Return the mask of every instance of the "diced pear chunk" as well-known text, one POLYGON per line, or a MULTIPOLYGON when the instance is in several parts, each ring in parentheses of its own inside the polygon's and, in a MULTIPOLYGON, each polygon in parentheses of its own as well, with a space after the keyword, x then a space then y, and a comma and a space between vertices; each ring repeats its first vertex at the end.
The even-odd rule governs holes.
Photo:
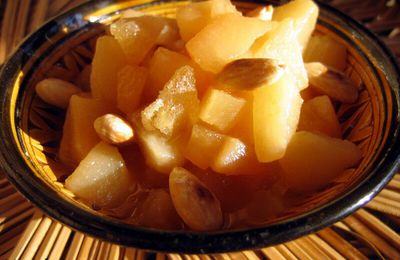
POLYGON ((257 18, 248 17, 244 17, 237 14, 226 14, 216 18, 191 39, 187 42, 186 47, 189 54, 195 62, 199 64, 202 69, 215 73, 217 73, 227 64, 246 52, 256 39, 262 35, 271 28, 271 22, 261 20, 257 18))
POLYGON ((302 105, 299 123, 298 126, 298 131, 302 130, 307 131, 325 134, 332 137, 341 138, 341 127, 335 111, 331 101, 328 96, 324 95, 325 96, 319 96, 307 101, 302 105))
POLYGON ((190 138, 186 147, 184 155, 190 161, 197 166, 202 169, 206 169, 211 164, 218 152, 224 140, 225 136, 212 130, 198 124, 193 126, 190 138))
POLYGON ((194 71, 190 66, 184 66, 177 70, 173 76, 160 93, 158 98, 141 112, 141 118, 144 128, 149 131, 157 130, 164 135, 169 138, 178 132, 194 122, 198 112, 199 106, 199 101, 197 97, 197 92, 195 84, 194 71))
POLYGON ((242 98, 232 96, 232 95, 224 91, 212 88, 210 88, 206 93, 202 101, 199 114, 199 119, 221 132, 225 133, 234 126, 238 119, 238 116, 245 105, 246 104, 246 100, 242 98))
POLYGON ((294 135, 286 151, 285 156, 279 161, 284 171, 284 177, 291 190, 300 192, 316 190, 322 188, 339 175, 347 168, 354 166, 360 161, 362 155, 360 149, 354 144, 348 141, 303 131, 299 131, 294 135))
POLYGON ((96 133, 93 125, 95 120, 99 117, 108 113, 117 113, 116 109, 111 105, 106 103, 102 100, 78 95, 73 95, 71 98, 63 128, 63 134, 60 145, 59 154, 60 160, 64 163, 71 166, 76 166, 100 140, 100 139, 96 133))
POLYGON ((145 129, 141 123, 139 115, 135 115, 133 119, 133 124, 135 128, 141 150, 145 158, 146 164, 151 168, 161 173, 168 174, 174 167, 183 165, 185 160, 180 150, 180 147, 176 140, 170 140, 158 131, 149 131, 145 129))
POLYGON ((290 18, 294 19, 294 31, 295 31, 302 50, 304 49, 308 42, 311 35, 315 28, 319 11, 318 6, 311 0, 295 0, 274 9, 273 16, 273 20, 277 21, 281 21, 287 18, 290 18))
POLYGON ((327 35, 319 36, 316 35, 311 37, 309 42, 306 48, 303 56, 305 62, 320 62, 339 71, 344 71, 347 65, 347 51, 345 46, 337 42, 327 35))
POLYGON ((208 24, 216 17, 223 14, 232 13, 239 13, 229 0, 211 0, 209 1, 195 2, 184 6, 177 9, 176 17, 179 29, 181 36, 184 41, 188 41, 194 36, 203 28, 208 24))
POLYGON ((146 89, 146 100, 153 101, 157 96, 159 92, 164 86, 171 78, 175 74, 176 70, 183 66, 190 64, 190 59, 184 55, 180 53, 172 51, 162 47, 159 47, 155 52, 153 56, 150 61, 149 72, 149 77, 146 89))
POLYGON ((148 73, 146 68, 137 66, 126 65, 122 70, 118 72, 117 102, 117 107, 127 115, 131 114, 137 109, 140 104, 141 99, 146 80, 148 73))
POLYGON ((239 117, 237 122, 233 128, 228 132, 228 134, 238 138, 238 139, 242 140, 246 143, 254 145, 253 122, 253 94, 252 90, 247 92, 243 92, 240 96, 244 98, 246 100, 246 104, 245 105, 241 111, 238 117, 239 117))
POLYGON ((248 145, 236 138, 227 136, 224 141, 216 157, 211 166, 214 171, 228 175, 258 174, 264 174, 268 169, 268 165, 258 162, 257 158, 255 154, 254 147, 248 145))
POLYGON ((301 47, 297 39, 294 20, 289 18, 280 22, 264 35, 256 40, 249 51, 254 58, 271 58, 279 61, 285 65, 296 85, 300 89, 305 89, 308 85, 307 73, 303 61, 301 47))
POLYGON ((303 101, 300 96, 299 91, 289 74, 285 74, 275 83, 269 86, 264 86, 254 90, 253 117, 253 122, 254 140, 257 157, 260 162, 270 162, 282 158, 289 142, 292 136, 296 130, 299 119, 301 106, 303 101))
POLYGON ((117 100, 117 74, 126 64, 125 56, 117 40, 110 36, 102 36, 97 39, 96 44, 96 49, 92 63, 92 71, 90 77, 91 90, 93 97, 102 99, 108 102, 115 104, 117 100))
POLYGON ((178 29, 172 20, 159 16, 142 15, 134 17, 123 18, 114 23, 110 27, 110 32, 120 44, 130 64, 137 65, 141 62, 152 48, 158 44, 162 44, 166 45, 170 44, 174 41, 178 40, 179 36, 178 29))
POLYGON ((149 75, 148 80, 146 84, 146 88, 145 97, 146 101, 153 101, 157 96, 159 92, 164 86, 171 78, 175 74, 176 70, 186 65, 191 66, 194 70, 195 77, 196 81, 196 87, 199 92, 203 92, 208 83, 211 79, 211 75, 203 70, 195 63, 188 57, 180 53, 173 51, 167 49, 160 46, 155 52, 153 56, 150 61, 149 70, 149 75))
POLYGON ((65 184, 66 188, 72 191, 74 194, 88 202, 99 207, 112 207, 117 206, 122 203, 135 188, 136 184, 133 177, 129 173, 126 167, 123 159, 117 148, 114 147, 103 142, 99 142, 80 163, 73 173, 66 179, 65 184))

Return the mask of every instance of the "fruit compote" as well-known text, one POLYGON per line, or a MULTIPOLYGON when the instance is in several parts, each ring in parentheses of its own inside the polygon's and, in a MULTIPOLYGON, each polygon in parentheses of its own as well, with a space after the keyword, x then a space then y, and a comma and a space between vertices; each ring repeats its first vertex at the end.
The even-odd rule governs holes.
POLYGON ((301 198, 323 189, 346 169, 357 166, 361 158, 361 151, 355 144, 342 139, 342 133, 334 104, 356 102, 359 90, 342 72, 346 66, 346 48, 327 36, 312 36, 318 15, 318 6, 310 0, 296 0, 279 7, 265 6, 243 15, 229 0, 210 0, 194 3, 178 8, 176 20, 129 11, 109 27, 105 36, 98 37, 90 73, 90 91, 77 89, 69 84, 59 84, 60 80, 50 79, 37 85, 37 95, 51 104, 62 107, 69 102, 59 152, 59 160, 73 170, 65 180, 65 187, 74 193, 76 197, 96 209, 135 225, 163 229, 187 229, 205 231, 262 225, 281 215, 293 202, 293 198, 301 198), (58 98, 50 98, 55 89, 64 94, 61 105, 58 98))

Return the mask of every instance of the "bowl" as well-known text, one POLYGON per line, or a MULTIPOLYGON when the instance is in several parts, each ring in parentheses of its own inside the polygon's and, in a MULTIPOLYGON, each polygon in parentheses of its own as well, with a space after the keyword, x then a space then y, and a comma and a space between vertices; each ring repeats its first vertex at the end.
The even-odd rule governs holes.
MULTIPOLYGON (((127 9, 133 9, 155 14, 173 17, 178 6, 185 5, 187 1, 119 1, 103 0, 84 4, 48 22, 26 39, 4 65, 0 75, 0 120, 1 130, 0 163, 8 178, 25 197, 51 217, 77 230, 98 238, 122 245, 157 251, 188 253, 212 253, 264 247, 284 242, 326 227, 350 214, 371 200, 390 180, 398 168, 400 150, 399 123, 400 115, 399 78, 400 72, 392 55, 380 40, 356 21, 325 4, 320 3, 320 15, 315 33, 327 35, 346 46, 348 54, 346 74, 359 86, 360 99, 352 105, 337 104, 337 111, 342 125, 344 136, 358 145, 363 152, 363 160, 357 168, 349 170, 334 180, 323 190, 310 195, 263 226, 253 228, 207 232, 179 231, 166 231, 133 226, 94 210, 77 200, 59 180, 65 170, 55 158, 60 138, 65 113, 42 102, 35 94, 34 87, 37 82, 46 77, 55 77, 71 81, 80 80, 80 71, 91 62, 96 38, 104 33, 105 26, 118 18, 121 12, 127 9)), ((246 11, 264 2, 235 2, 239 9, 246 11)))

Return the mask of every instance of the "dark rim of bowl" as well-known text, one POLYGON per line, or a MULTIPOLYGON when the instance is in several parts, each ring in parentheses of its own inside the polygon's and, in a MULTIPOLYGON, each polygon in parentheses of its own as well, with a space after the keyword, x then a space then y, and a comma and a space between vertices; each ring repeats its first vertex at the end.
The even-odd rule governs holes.
MULTIPOLYGON (((400 100, 399 93, 400 71, 393 55, 382 42, 379 38, 356 21, 337 10, 325 4, 318 2, 321 9, 345 22, 354 32, 369 40, 368 44, 375 50, 376 58, 382 59, 380 65, 384 69, 390 70, 394 75, 388 78, 391 84, 390 89, 393 99, 391 126, 387 141, 382 150, 387 151, 379 155, 372 169, 361 183, 336 200, 305 214, 263 227, 240 230, 226 230, 206 233, 187 231, 163 231, 138 227, 122 223, 112 219, 91 214, 83 209, 68 202, 32 173, 19 153, 13 137, 10 113, 14 114, 16 119, 20 118, 21 98, 21 91, 19 91, 17 103, 13 112, 10 107, 12 89, 18 73, 29 58, 33 56, 36 49, 44 42, 46 33, 55 32, 73 16, 77 13, 88 13, 115 2, 111 0, 96 2, 88 2, 61 15, 47 23, 34 33, 27 37, 5 64, 0 72, 0 95, 1 99, 0 122, 1 128, 0 139, 3 143, 0 147, 0 162, 10 182, 26 197, 35 205, 50 216, 75 229, 96 237, 126 246, 132 246, 143 249, 167 252, 196 253, 210 253, 234 251, 274 245, 311 233, 328 226, 350 214, 371 200, 391 179, 399 166, 400 154, 399 120, 400 116, 399 104, 400 100)), ((161 4, 168 1, 156 1, 133 7, 138 8, 150 5, 161 4)), ((85 22, 86 24, 75 29, 76 32, 90 22, 85 22)), ((266 3, 261 1, 247 1, 258 3, 266 3)), ((18 128, 17 121, 14 126, 18 128)))

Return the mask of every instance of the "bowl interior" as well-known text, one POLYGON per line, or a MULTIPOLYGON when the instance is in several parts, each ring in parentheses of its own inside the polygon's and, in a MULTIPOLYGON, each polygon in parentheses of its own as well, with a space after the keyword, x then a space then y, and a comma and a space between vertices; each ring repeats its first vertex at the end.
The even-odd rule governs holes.
MULTIPOLYGON (((150 4, 145 0, 110 4, 106 1, 86 7, 60 17, 57 23, 50 23, 40 30, 46 31, 47 40, 35 40, 22 46, 25 56, 21 56, 18 73, 14 75, 13 88, 10 88, 8 97, 13 105, 8 107, 7 114, 12 126, 12 138, 8 142, 16 147, 21 158, 15 159, 20 164, 25 165, 25 169, 11 177, 12 181, 24 191, 25 195, 54 217, 81 230, 105 238, 103 234, 95 229, 87 227, 76 218, 80 213, 96 220, 98 225, 107 222, 109 226, 119 225, 128 229, 135 229, 92 209, 73 197, 75 196, 63 186, 63 178, 70 170, 57 161, 57 152, 60 140, 65 113, 46 104, 37 97, 34 91, 35 84, 42 79, 51 77, 58 78, 82 85, 87 85, 87 78, 82 72, 91 62, 97 37, 103 34, 106 26, 119 17, 121 10, 133 8, 152 14, 174 17, 176 8, 188 2, 158 2, 150 4), (54 206, 72 205, 79 213, 66 216, 55 210, 54 206), (27 167, 34 180, 22 185, 20 180, 27 171, 27 167), (32 196, 38 196, 37 189, 51 199, 32 199, 32 196), (25 55, 30 52, 35 55, 25 55)), ((398 128, 397 124, 399 95, 395 68, 389 59, 387 54, 371 35, 329 8, 322 6, 321 13, 315 34, 327 35, 345 46, 348 54, 346 74, 359 88, 360 96, 355 104, 335 104, 337 113, 340 119, 344 138, 356 143, 363 152, 363 160, 357 168, 347 170, 324 189, 304 197, 297 205, 286 210, 275 218, 264 224, 264 228, 273 227, 277 224, 285 224, 297 221, 314 213, 321 217, 308 224, 315 226, 302 231, 309 232, 314 228, 330 224, 323 220, 324 208, 331 206, 337 207, 336 203, 356 192, 357 188, 371 181, 375 192, 383 186, 372 182, 371 177, 380 175, 380 180, 388 179, 393 172, 394 165, 387 165, 387 159, 398 135, 398 128), (392 167, 387 169, 379 168, 384 165, 392 167)), ((371 193, 371 189, 357 197, 352 205, 336 212, 343 212, 326 219, 332 221, 340 215, 350 214, 350 210, 360 206, 368 200, 364 196, 371 193)), ((237 7, 244 12, 259 5, 252 2, 236 2, 237 7)), ((238 247, 257 246, 260 242, 244 243, 238 247)), ((125 243, 112 234, 107 238, 115 242, 125 243)), ((154 249, 158 248, 140 244, 132 245, 154 249)), ((216 249, 210 251, 232 250, 228 247, 216 249)), ((278 237, 271 243, 286 240, 278 237)), ((294 236, 299 236, 301 232, 295 232, 294 236)), ((114 210, 124 211, 123 207, 114 210)))

